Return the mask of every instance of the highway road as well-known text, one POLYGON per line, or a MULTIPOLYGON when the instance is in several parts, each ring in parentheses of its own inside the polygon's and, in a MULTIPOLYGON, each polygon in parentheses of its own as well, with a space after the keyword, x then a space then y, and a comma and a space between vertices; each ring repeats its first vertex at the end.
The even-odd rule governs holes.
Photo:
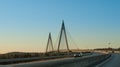
POLYGON ((108 61, 103 64, 104 65, 98 66, 101 67, 120 67, 120 53, 115 53, 113 54, 112 54, 111 58, 107 60, 108 61))
MULTIPOLYGON (((33 62, 17 63, 17 64, 10 64, 10 65, 0 65, 0 67, 39 67, 42 66, 42 67, 45 67, 53 64, 54 65, 54 64, 57 64, 58 66, 59 67, 59 65, 63 64, 63 65, 66 64, 66 66, 65 67, 78 67, 79 65, 80 64, 82 67, 83 63, 85 63, 85 62, 82 63, 81 64, 78 62, 78 60, 81 60, 85 58, 88 58, 93 56, 97 56, 98 55, 99 56, 100 55, 103 55, 99 53, 93 53, 92 55, 83 56, 83 57, 77 57, 75 58, 75 57, 69 57, 69 58, 49 59, 49 60, 42 60, 42 61, 32 61, 33 62), (68 63, 73 63, 73 64, 68 64, 68 63), (76 62, 76 63, 73 63, 73 62, 76 62), (67 63, 67 64, 66 63, 67 63), (78 63, 79 63, 79 64, 78 63)), ((87 62, 88 63, 88 61, 87 62)), ((56 65, 55 66, 56 66, 56 65)), ((61 66, 60 66, 61 67, 61 66)))
MULTIPOLYGON (((94 56, 103 55, 100 53, 93 53, 93 54, 80 57, 76 57, 78 58, 74 57, 62 58, 52 59, 46 60, 34 61, 22 63, 20 64, 32 63, 36 62, 34 63, 39 62, 46 62, 44 63, 48 62, 55 61, 55 62, 61 60, 68 60, 72 59, 76 59, 80 58, 78 59, 82 58, 80 59, 85 58, 94 56)), ((17 64, 16 62, 15 64, 17 64)), ((14 64, 13 63, 13 65, 14 65, 14 64)))

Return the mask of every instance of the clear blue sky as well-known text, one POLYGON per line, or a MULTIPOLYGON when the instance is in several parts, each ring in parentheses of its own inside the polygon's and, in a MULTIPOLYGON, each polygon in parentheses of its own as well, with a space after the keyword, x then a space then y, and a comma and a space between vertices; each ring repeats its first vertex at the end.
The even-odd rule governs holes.
POLYGON ((52 32, 53 42, 55 43, 59 32, 60 32, 61 23, 62 19, 64 19, 66 28, 67 28, 67 31, 69 31, 73 39, 79 47, 80 49, 91 48, 111 47, 116 48, 120 47, 120 0, 0 0, 0 53, 15 51, 37 52, 44 51, 45 51, 46 42, 47 42, 48 33, 51 32, 52 32), (111 42, 111 43, 109 46, 108 43, 111 42))

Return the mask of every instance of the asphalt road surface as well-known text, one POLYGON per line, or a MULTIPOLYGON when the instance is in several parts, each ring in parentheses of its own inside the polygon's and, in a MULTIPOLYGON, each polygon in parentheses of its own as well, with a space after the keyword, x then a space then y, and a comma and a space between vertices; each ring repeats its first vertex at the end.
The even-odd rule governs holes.
POLYGON ((112 57, 105 63, 101 66, 99 67, 120 67, 120 53, 116 53, 112 54, 112 57))

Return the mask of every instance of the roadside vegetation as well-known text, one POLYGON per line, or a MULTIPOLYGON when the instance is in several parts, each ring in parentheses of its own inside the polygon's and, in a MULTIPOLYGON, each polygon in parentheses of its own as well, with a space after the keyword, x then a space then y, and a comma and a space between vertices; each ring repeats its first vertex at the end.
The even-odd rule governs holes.
POLYGON ((0 59, 7 59, 20 58, 24 58, 37 57, 42 57, 43 55, 43 53, 30 53, 18 52, 10 52, 12 53, 0 54, 0 59))

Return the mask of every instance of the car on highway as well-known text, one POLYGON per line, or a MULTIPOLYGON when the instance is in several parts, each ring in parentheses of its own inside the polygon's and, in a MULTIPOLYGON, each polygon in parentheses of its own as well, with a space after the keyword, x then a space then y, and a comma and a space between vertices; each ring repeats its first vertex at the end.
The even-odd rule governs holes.
POLYGON ((73 57, 82 57, 84 55, 81 53, 82 52, 73 54, 73 57))

